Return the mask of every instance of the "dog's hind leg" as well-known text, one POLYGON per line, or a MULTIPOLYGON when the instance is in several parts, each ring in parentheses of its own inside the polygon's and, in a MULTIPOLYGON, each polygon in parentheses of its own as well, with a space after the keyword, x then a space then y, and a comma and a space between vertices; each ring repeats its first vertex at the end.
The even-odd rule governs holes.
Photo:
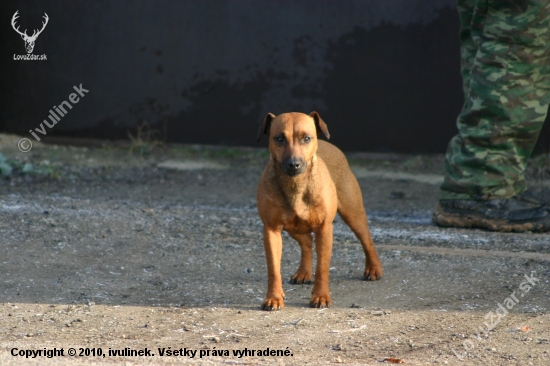
POLYGON ((300 266, 290 280, 290 283, 295 284, 311 283, 312 273, 312 263, 313 257, 312 246, 313 238, 311 233, 307 234, 298 234, 289 232, 289 235, 299 243, 301 250, 301 257, 300 266))
POLYGON ((355 177, 352 176, 347 179, 347 189, 338 189, 338 212, 344 221, 352 230, 361 243, 366 257, 364 276, 364 280, 379 280, 382 276, 382 266, 372 240, 364 207, 360 188, 355 177))

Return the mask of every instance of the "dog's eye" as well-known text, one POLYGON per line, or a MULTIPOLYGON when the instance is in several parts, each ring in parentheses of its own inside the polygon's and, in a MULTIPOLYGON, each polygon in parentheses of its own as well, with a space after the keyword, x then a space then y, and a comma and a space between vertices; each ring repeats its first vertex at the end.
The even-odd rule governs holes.
POLYGON ((310 136, 306 136, 302 139, 302 143, 306 144, 310 142, 311 142, 311 138, 310 136))
POLYGON ((285 142, 285 138, 282 136, 277 136, 274 138, 277 143, 282 144, 285 142))

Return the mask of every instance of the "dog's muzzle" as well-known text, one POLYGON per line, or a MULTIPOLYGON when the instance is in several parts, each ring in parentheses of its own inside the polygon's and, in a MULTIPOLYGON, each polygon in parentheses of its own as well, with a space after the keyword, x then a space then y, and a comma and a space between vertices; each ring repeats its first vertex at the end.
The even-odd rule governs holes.
POLYGON ((305 160, 298 158, 291 158, 284 160, 280 165, 283 172, 287 175, 292 177, 297 176, 303 173, 306 169, 307 164, 305 160))

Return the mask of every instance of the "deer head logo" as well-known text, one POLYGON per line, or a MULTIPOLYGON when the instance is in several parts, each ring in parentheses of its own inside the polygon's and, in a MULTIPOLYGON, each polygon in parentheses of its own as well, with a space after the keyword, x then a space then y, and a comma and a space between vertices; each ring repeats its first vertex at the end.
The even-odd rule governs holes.
POLYGON ((26 34, 27 29, 23 32, 19 31, 19 27, 16 28, 16 20, 19 16, 17 10, 16 13, 13 15, 11 23, 14 30, 19 34, 20 34, 25 43, 25 47, 28 54, 32 53, 34 48, 35 42, 37 38, 47 25, 49 19, 46 12, 44 16, 45 20, 42 24, 42 29, 38 31, 35 29, 31 37, 26 34))

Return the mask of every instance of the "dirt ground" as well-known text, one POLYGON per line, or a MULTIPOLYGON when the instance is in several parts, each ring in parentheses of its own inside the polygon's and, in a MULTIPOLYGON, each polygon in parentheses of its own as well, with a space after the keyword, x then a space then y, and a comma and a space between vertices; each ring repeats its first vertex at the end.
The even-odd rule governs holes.
MULTIPOLYGON (((384 277, 380 282, 361 281, 364 259, 360 244, 339 217, 335 221, 335 241, 331 267, 331 288, 334 308, 313 310, 307 306, 312 286, 284 284, 287 306, 279 312, 260 311, 267 283, 260 221, 255 208, 255 189, 267 155, 267 148, 228 148, 183 145, 156 147, 151 153, 148 146, 120 146, 78 147, 35 144, 29 153, 17 151, 18 136, 0 135, 0 150, 13 168, 9 176, 0 177, 0 365, 124 364, 129 365, 195 364, 200 365, 313 365, 328 364, 369 365, 390 364, 393 357, 412 365, 550 365, 550 234, 515 234, 439 228, 430 223, 431 210, 436 206, 443 156, 416 156, 385 154, 348 154, 362 189, 373 236, 384 267, 384 277), (129 356, 131 350, 147 355, 129 356)), ((288 280, 299 264, 299 246, 285 234, 282 271, 288 280)), ((532 184, 549 185, 540 173, 532 184)))

